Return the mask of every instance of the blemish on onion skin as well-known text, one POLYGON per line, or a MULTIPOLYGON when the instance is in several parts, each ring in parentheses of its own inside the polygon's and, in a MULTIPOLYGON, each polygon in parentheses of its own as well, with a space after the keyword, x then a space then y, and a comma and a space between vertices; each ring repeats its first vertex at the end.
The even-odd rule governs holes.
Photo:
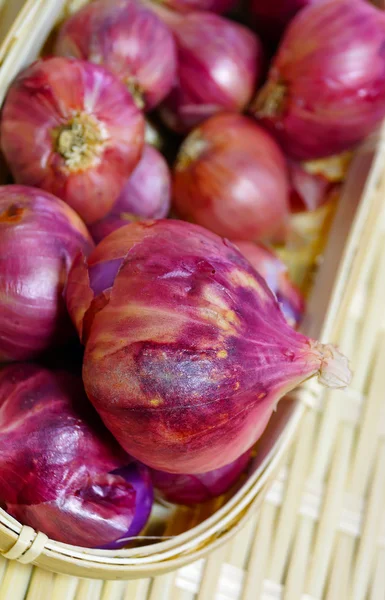
POLYGON ((262 393, 258 394, 257 399, 260 400, 266 397, 267 393, 266 395, 266 392, 260 392, 262 393))
POLYGON ((217 354, 217 358, 223 359, 227 358, 228 354, 226 350, 223 349, 223 350, 218 351, 217 354))
POLYGON ((159 397, 157 397, 150 400, 150 402, 151 406, 156 407, 160 406, 163 402, 163 399, 159 397))
POLYGON ((25 212, 25 208, 19 207, 14 204, 12 204, 4 211, 0 214, 0 223, 3 222, 16 222, 21 220, 24 213, 25 212))

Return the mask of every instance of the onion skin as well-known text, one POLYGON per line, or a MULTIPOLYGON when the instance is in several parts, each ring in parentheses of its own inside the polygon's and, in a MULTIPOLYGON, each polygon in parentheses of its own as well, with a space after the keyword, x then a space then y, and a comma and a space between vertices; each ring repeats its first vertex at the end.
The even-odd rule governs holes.
POLYGON ((160 116, 168 127, 179 133, 185 133, 202 122, 213 114, 224 111, 234 111, 241 112, 249 103, 253 95, 262 70, 262 48, 257 36, 246 28, 223 17, 209 13, 200 12, 178 15, 156 5, 154 9, 170 27, 176 40, 178 61, 177 78, 175 86, 160 108, 160 116))
MULTIPOLYGON (((127 467, 131 460, 105 429, 85 397, 81 378, 64 371, 51 371, 32 364, 23 363, 9 366, 0 372, 0 495, 4 508, 19 521, 47 534, 51 538, 61 542, 88 547, 121 547, 142 508, 137 503, 138 491, 152 503, 152 485, 147 471, 143 465, 132 475, 134 466, 127 467)), ((139 520, 143 521, 144 514, 139 514, 139 520)))
POLYGON ((284 156, 271 136, 249 118, 234 113, 217 115, 208 120, 190 134, 182 145, 174 167, 173 198, 174 207, 180 217, 203 226, 219 235, 233 239, 253 241, 273 238, 280 239, 284 238, 289 212, 287 171, 284 156))
POLYGON ((305 379, 318 373, 321 382, 337 387, 346 385, 350 378, 346 360, 334 347, 319 344, 294 331, 288 326, 276 300, 264 281, 231 243, 195 225, 180 221, 159 220, 133 223, 112 233, 99 244, 87 260, 79 255, 70 272, 66 293, 68 309, 85 345, 83 379, 87 395, 114 436, 129 454, 152 468, 175 473, 201 473, 219 468, 236 459, 255 443, 262 433, 280 397, 305 379), (93 275, 95 267, 100 275, 97 287, 93 275))
POLYGON ((287 29, 271 67, 267 82, 258 95, 251 111, 268 127, 273 131, 287 154, 296 159, 307 160, 337 154, 353 147, 374 130, 385 116, 385 16, 383 12, 363 0, 326 0, 305 8, 296 16, 287 29))
POLYGON ((131 222, 141 218, 161 218, 166 217, 170 209, 171 195, 171 178, 168 166, 164 158, 155 148, 145 145, 141 160, 126 183, 114 206, 108 215, 90 227, 90 231, 94 241, 98 243, 111 232, 131 222))
POLYGON ((20 74, 11 86, 6 98, 1 121, 1 142, 2 150, 16 183, 39 187, 54 194, 66 202, 89 224, 102 218, 112 207, 128 177, 140 159, 144 140, 144 119, 128 91, 115 76, 102 67, 74 59, 55 57, 38 60, 20 74))
MULTIPOLYGON (((237 2, 234 0, 162 0, 161 4, 172 10, 182 13, 188 13, 198 11, 209 11, 218 14, 223 14, 228 12, 236 6, 237 2)), ((158 0, 151 0, 156 2, 158 0)))
POLYGON ((248 450, 233 462, 218 469, 200 474, 174 474, 161 471, 151 470, 151 475, 154 486, 165 500, 177 504, 191 505, 204 502, 221 495, 228 491, 236 482, 246 467, 250 459, 251 451, 248 450))
POLYGON ((152 12, 134 0, 99 0, 85 6, 65 22, 59 32, 54 51, 58 55, 87 60, 103 65, 117 75, 133 94, 138 103, 139 108, 144 108, 148 111, 156 107, 167 95, 174 84, 176 76, 176 50, 173 36, 165 24, 152 12))
POLYGON ((254 268, 265 280, 271 290, 274 294, 287 321, 293 327, 297 327, 301 322, 305 309, 305 303, 300 291, 290 280, 287 267, 272 251, 262 245, 258 245, 247 242, 241 242, 235 241, 233 242, 254 268))
POLYGON ((288 24, 301 9, 320 0, 268 0, 251 0, 250 5, 250 11, 257 33, 268 43, 277 43, 279 40, 288 24))
POLYGON ((80 249, 86 255, 93 249, 94 245, 85 225, 74 211, 63 202, 47 192, 38 189, 15 185, 0 186, 0 362, 31 359, 43 352, 66 341, 73 331, 63 300, 63 292, 68 272, 75 257, 80 249))

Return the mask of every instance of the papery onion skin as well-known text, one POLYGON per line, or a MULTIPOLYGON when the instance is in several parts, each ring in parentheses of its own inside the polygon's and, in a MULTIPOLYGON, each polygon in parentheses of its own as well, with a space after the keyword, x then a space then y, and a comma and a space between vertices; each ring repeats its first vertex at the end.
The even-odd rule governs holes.
POLYGON ((152 468, 175 473, 201 473, 219 468, 236 459, 255 443, 262 433, 280 397, 303 380, 319 372, 321 381, 333 386, 344 386, 350 377, 346 361, 335 348, 314 342, 289 327, 273 295, 264 281, 231 243, 195 225, 172 219, 132 223, 112 233, 98 245, 87 261, 81 255, 74 263, 67 284, 67 307, 85 345, 83 377, 87 395, 114 436, 128 453, 152 468))
MULTIPOLYGON (((168 7, 168 8, 181 13, 188 13, 198 11, 209 11, 218 14, 223 14, 228 12, 237 5, 236 0, 161 0, 161 4, 168 7)), ((156 2, 158 0, 151 0, 156 2)))
POLYGON ((250 459, 251 451, 248 450, 233 462, 213 471, 200 474, 178 474, 168 473, 163 471, 151 470, 151 477, 155 487, 163 498, 170 502, 178 504, 190 505, 204 502, 221 495, 228 491, 236 482, 246 467, 250 459))
POLYGON ((262 39, 268 43, 273 44, 278 41, 288 24, 301 9, 320 0, 250 0, 250 11, 254 26, 262 39))
POLYGON ((179 133, 187 132, 213 114, 224 111, 242 111, 249 103, 255 91, 262 69, 262 47, 256 35, 243 26, 214 14, 202 12, 190 13, 186 15, 177 15, 156 5, 154 9, 172 29, 176 40, 178 61, 177 78, 176 84, 160 108, 160 116, 168 127, 179 133))
POLYGON ((363 0, 326 0, 305 8, 296 16, 287 29, 271 67, 267 83, 258 94, 251 110, 268 127, 272 130, 289 156, 300 160, 307 160, 339 153, 354 147, 377 127, 385 115, 385 16, 383 12, 363 0))
POLYGON ((63 294, 68 272, 77 253, 81 249, 86 256, 95 246, 84 224, 76 213, 62 201, 50 194, 39 189, 15 185, 0 186, 0 362, 31 359, 43 352, 63 343, 74 332, 67 314, 63 294))
POLYGON ((88 4, 67 20, 60 29, 54 50, 54 54, 86 60, 103 65, 117 75, 133 94, 138 103, 139 108, 143 108, 148 111, 156 107, 166 96, 174 85, 176 74, 176 50, 173 36, 165 24, 152 12, 134 0, 100 0, 88 4))
POLYGON ((137 472, 134 484, 130 482, 130 472, 127 467, 131 460, 106 430, 85 396, 81 378, 64 371, 50 371, 34 364, 22 363, 11 365, 0 371, 0 499, 5 509, 23 524, 28 525, 58 541, 86 547, 121 546, 142 507, 137 505, 138 490, 141 484, 146 499, 152 500, 152 487, 146 468, 141 466, 142 480, 140 485, 137 472))
POLYGON ((4 104, 1 125, 1 147, 16 183, 39 187, 54 194, 69 204, 89 224, 103 217, 112 207, 128 177, 140 159, 144 140, 144 119, 128 91, 118 79, 104 68, 84 61, 60 57, 39 59, 20 74, 11 86, 4 104))
POLYGON ((290 280, 287 267, 271 250, 261 245, 254 244, 249 242, 235 241, 233 242, 254 268, 265 280, 271 290, 274 294, 287 321, 293 327, 297 327, 301 322, 305 309, 305 301, 299 289, 290 280))
POLYGON ((90 226, 90 231, 95 242, 98 243, 111 232, 137 219, 160 218, 166 217, 170 209, 171 197, 171 176, 167 163, 160 153, 149 145, 145 145, 141 159, 134 171, 126 183, 113 208, 103 219, 90 226))
POLYGON ((179 152, 174 169, 173 202, 178 215, 184 219, 195 222, 224 237, 241 240, 263 240, 284 238, 289 212, 288 196, 289 192, 286 164, 283 154, 271 136, 249 118, 236 114, 224 113, 210 118, 186 138, 179 152))

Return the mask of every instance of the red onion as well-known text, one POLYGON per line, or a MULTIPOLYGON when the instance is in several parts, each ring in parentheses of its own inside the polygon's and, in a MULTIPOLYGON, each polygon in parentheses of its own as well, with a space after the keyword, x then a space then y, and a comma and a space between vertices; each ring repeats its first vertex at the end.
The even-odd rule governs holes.
POLYGON ((246 467, 250 459, 251 451, 248 450, 233 462, 218 469, 200 474, 180 474, 168 473, 163 471, 151 470, 151 477, 154 485, 160 493, 162 497, 172 503, 189 505, 204 502, 221 495, 228 491, 236 482, 246 467))
POLYGON ((42 352, 65 341, 72 332, 62 295, 68 271, 76 254, 80 249, 87 254, 94 246, 84 224, 75 212, 61 201, 50 194, 38 189, 15 185, 0 186, 0 362, 33 358, 42 352))
POLYGON ((173 195, 175 208, 183 219, 193 221, 221 235, 232 239, 247 240, 263 239, 273 237, 282 237, 288 217, 288 184, 285 161, 281 151, 269 134, 248 118, 237 114, 220 114, 209 119, 187 137, 181 147, 174 170, 174 186, 173 195))
POLYGON ((87 62, 57 57, 37 61, 20 74, 9 90, 3 110, 1 129, 1 143, 3 152, 16 182, 39 187, 55 194, 77 211, 86 223, 91 223, 101 218, 111 209, 125 182, 140 158, 144 139, 144 120, 124 85, 105 69, 87 62))
MULTIPOLYGON (((228 12, 237 5, 236 0, 161 0, 161 4, 168 7, 168 8, 181 13, 188 13, 194 11, 209 11, 213 13, 222 14, 228 12)), ((159 0, 151 0, 156 2, 159 0)))
POLYGON ((145 145, 141 160, 125 185, 113 208, 108 215, 90 227, 90 231, 96 243, 118 228, 140 218, 162 218, 167 216, 170 206, 171 184, 169 169, 165 160, 160 153, 149 145, 145 145))
POLYGON ((317 158, 339 153, 353 147, 376 128, 385 115, 385 14, 364 0, 326 0, 308 7, 298 14, 287 29, 271 68, 268 81, 257 97, 253 111, 273 131, 287 153, 293 157, 302 160, 317 158))
POLYGON ((180 221, 159 220, 133 223, 115 231, 99 244, 87 260, 79 255, 70 273, 67 288, 67 306, 85 346, 83 377, 87 395, 116 439, 134 457, 153 468, 174 473, 201 473, 219 468, 235 460, 255 443, 263 431, 280 397, 305 379, 318 374, 321 382, 333 387, 343 386, 351 379, 346 359, 332 346, 320 344, 291 329, 284 317, 275 298, 264 281, 231 243, 200 227, 180 221))
POLYGON ((185 132, 196 126, 210 116, 221 111, 242 111, 250 101, 261 73, 262 65, 262 51, 260 42, 254 34, 243 26, 211 13, 197 12, 181 16, 156 6, 156 10, 171 28, 174 34, 177 46, 178 58, 177 80, 176 84, 160 110, 161 117, 170 128, 178 132, 185 132))
POLYGON ((276 43, 281 36, 288 24, 299 11, 306 6, 321 1, 319 0, 250 0, 250 11, 256 30, 261 37, 269 43, 276 43))
POLYGON ((57 541, 89 547, 105 547, 118 548, 126 543, 126 538, 138 534, 149 517, 153 496, 152 486, 148 471, 144 466, 134 464, 105 429, 85 397, 81 379, 64 371, 50 371, 35 365, 25 363, 10 366, 0 371, 0 501, 7 511, 22 523, 45 533, 57 541))
POLYGON ((98 0, 87 5, 66 21, 60 30, 55 47, 55 54, 87 60, 105 66, 118 76, 131 92, 139 107, 151 110, 164 99, 173 86, 176 75, 176 51, 173 37, 167 26, 152 12, 134 0, 98 0))
POLYGON ((270 289, 274 294, 288 323, 293 327, 298 326, 302 318, 305 308, 304 300, 300 291, 290 280, 287 267, 272 251, 262 245, 258 245, 248 242, 236 242, 234 243, 258 273, 264 278, 270 289))

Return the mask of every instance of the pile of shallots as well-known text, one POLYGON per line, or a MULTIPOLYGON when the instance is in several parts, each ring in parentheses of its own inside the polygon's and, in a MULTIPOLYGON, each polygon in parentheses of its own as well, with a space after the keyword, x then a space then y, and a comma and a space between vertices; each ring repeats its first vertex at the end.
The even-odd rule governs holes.
POLYGON ((304 312, 303 290, 292 280, 279 252, 293 239, 293 220, 300 213, 315 214, 335 200, 354 148, 385 118, 385 14, 365 0, 249 0, 247 8, 229 0, 93 0, 61 24, 50 51, 20 73, 9 88, 0 119, 1 150, 14 183, 0 187, 0 362, 0 505, 17 519, 57 540, 79 546, 118 549, 145 533, 155 496, 168 503, 195 504, 237 489, 245 476, 255 446, 282 396, 313 375, 328 387, 345 387, 351 379, 347 361, 335 347, 308 338, 297 330, 304 312))

